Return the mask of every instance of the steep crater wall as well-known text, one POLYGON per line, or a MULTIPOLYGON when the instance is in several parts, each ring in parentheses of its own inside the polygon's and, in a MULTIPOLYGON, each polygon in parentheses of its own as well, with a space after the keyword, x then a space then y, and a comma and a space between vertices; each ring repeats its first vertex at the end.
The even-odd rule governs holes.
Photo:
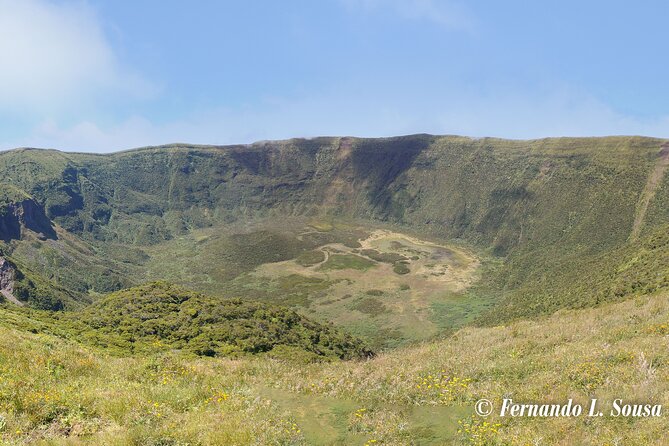
MULTIPOLYGON (((669 176, 658 174, 658 159, 664 160, 663 140, 637 137, 583 138, 557 138, 527 141, 513 141, 489 138, 477 139, 453 136, 414 135, 394 138, 319 138, 257 143, 243 146, 165 146, 104 155, 66 154, 51 151, 25 150, 0 154, 0 171, 13 186, 20 187, 46 207, 46 214, 62 227, 90 241, 145 245, 156 244, 197 228, 259 218, 334 216, 392 223, 445 239, 457 238, 505 259, 505 269, 500 276, 501 286, 512 290, 529 281, 539 282, 567 264, 577 269, 596 257, 649 236, 669 222, 669 176)), ((21 218, 14 209, 5 216, 3 233, 16 237, 17 222, 49 236, 43 219, 24 210, 21 218)))

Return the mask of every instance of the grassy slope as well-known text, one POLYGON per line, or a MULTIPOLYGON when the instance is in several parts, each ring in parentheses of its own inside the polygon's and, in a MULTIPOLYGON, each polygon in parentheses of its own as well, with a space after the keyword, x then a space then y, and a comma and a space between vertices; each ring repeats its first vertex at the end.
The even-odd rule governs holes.
POLYGON ((515 259, 505 265, 502 272, 508 282, 518 281, 518 285, 512 287, 510 297, 499 302, 495 310, 483 316, 479 321, 490 324, 533 315, 540 313, 549 313, 564 308, 581 308, 629 298, 636 295, 644 295, 669 288, 669 224, 657 228, 640 240, 627 243, 607 251, 581 258, 570 256, 569 259, 551 266, 532 270, 529 277, 521 277, 529 271, 515 264, 527 261, 527 258, 515 259))
POLYGON ((43 438, 50 444, 188 444, 192 445, 301 444, 381 444, 391 445, 434 444, 523 445, 527 444, 584 445, 592 444, 661 445, 668 426, 666 418, 621 420, 607 417, 592 419, 487 419, 488 425, 470 415, 473 402, 485 396, 498 404, 503 395, 523 402, 575 400, 582 403, 594 396, 607 405, 615 398, 665 404, 669 398, 669 357, 666 347, 669 318, 669 296, 665 293, 578 311, 563 311, 538 321, 520 321, 504 327, 462 329, 446 340, 397 350, 366 362, 301 365, 266 359, 194 359, 172 354, 142 355, 129 358, 112 357, 45 335, 36 335, 7 328, 7 317, 0 328, 0 405, 3 441, 9 444, 36 444, 43 438))
POLYGON ((105 293, 129 286, 134 283, 134 274, 145 259, 131 257, 133 253, 132 248, 124 249, 122 253, 115 258, 106 254, 115 246, 110 246, 102 248, 92 245, 61 229, 57 229, 57 239, 40 240, 32 236, 21 241, 13 240, 6 243, 0 242, 0 254, 12 261, 19 269, 23 278, 17 283, 19 298, 26 301, 32 307, 46 309, 76 309, 88 304, 97 293, 105 293))

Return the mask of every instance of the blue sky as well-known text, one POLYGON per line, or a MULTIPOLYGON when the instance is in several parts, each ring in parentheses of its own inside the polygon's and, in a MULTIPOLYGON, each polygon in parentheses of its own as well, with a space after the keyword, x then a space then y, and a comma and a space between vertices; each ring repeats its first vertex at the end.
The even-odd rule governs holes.
POLYGON ((247 143, 259 140, 326 135, 385 136, 422 132, 518 138, 628 134, 669 137, 669 93, 666 21, 669 16, 669 3, 662 1, 573 1, 339 0, 137 1, 99 0, 0 0, 0 150, 24 146, 103 152, 174 142, 217 144, 247 143))

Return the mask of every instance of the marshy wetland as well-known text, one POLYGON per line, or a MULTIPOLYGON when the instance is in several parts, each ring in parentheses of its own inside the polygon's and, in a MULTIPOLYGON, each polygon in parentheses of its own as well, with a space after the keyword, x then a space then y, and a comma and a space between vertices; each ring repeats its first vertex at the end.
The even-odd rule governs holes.
POLYGON ((331 220, 293 219, 287 230, 269 222, 256 222, 250 228, 207 229, 151 248, 147 274, 170 273, 170 262, 178 266, 171 280, 183 279, 184 268, 190 279, 188 285, 204 291, 264 300, 291 306, 319 320, 332 322, 368 340, 377 348, 393 347, 418 340, 425 340, 466 323, 490 305, 491 299, 470 296, 467 291, 480 280, 482 260, 473 250, 462 245, 429 240, 403 232, 396 228, 380 228, 358 222, 331 220), (194 237, 198 248, 195 259, 189 259, 193 252, 180 254, 179 245, 192 246, 194 237), (190 265, 198 265, 199 273, 188 271, 190 265), (222 246, 228 247, 228 252, 221 252, 222 246), (235 244, 239 240, 244 240, 244 244, 235 244), (215 261, 204 259, 218 257, 215 261))

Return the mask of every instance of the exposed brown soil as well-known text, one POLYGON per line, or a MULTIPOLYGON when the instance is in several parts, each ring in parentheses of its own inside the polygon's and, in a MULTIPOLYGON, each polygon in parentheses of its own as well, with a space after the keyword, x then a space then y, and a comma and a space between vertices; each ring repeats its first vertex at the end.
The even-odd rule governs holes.
POLYGON ((648 207, 664 177, 669 163, 669 143, 666 143, 661 146, 659 157, 653 170, 649 176, 645 187, 641 194, 639 201, 637 205, 637 209, 630 239, 637 240, 640 234, 644 222, 648 207))
POLYGON ((7 300, 19 306, 25 305, 17 299, 13 294, 14 281, 15 275, 15 271, 13 266, 7 261, 4 258, 0 257, 0 294, 7 300))

